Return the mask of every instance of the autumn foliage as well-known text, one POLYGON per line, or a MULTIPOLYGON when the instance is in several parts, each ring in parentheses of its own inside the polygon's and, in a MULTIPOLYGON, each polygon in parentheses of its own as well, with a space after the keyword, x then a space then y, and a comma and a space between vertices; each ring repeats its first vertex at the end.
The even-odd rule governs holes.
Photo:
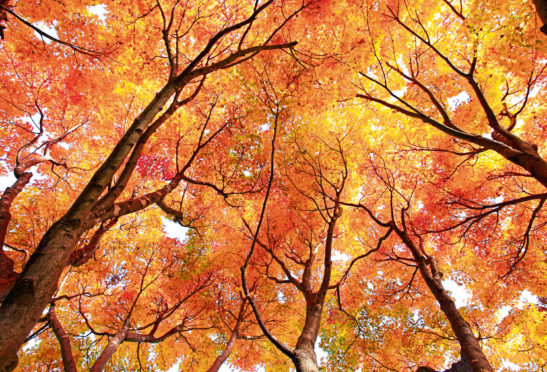
POLYGON ((0 1, 0 146, 0 371, 67 370, 217 371, 224 365, 240 371, 447 371, 542 370, 546 367, 547 121, 547 38, 544 33, 545 5, 542 1, 319 0, 209 1, 173 0, 106 1, 0 1))

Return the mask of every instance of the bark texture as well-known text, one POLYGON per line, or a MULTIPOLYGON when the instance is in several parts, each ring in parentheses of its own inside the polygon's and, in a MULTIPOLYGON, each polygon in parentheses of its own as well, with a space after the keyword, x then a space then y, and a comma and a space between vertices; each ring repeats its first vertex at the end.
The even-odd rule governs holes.
POLYGON ((14 269, 14 263, 12 259, 7 256, 3 250, 4 243, 6 238, 9 223, 11 219, 11 215, 10 210, 13 202, 16 197, 30 181, 33 173, 27 172, 18 174, 17 178, 13 185, 7 188, 0 199, 0 300, 6 297, 14 284, 18 276, 14 269))
POLYGON ((431 278, 424 277, 428 286, 440 305, 441 309, 448 319, 455 334, 460 344, 462 355, 470 362, 472 372, 493 372, 493 369, 480 347, 479 343, 468 324, 457 309, 453 301, 444 288, 439 280, 431 278))
POLYGON ((110 339, 107 345, 99 357, 95 362, 90 369, 90 372, 98 372, 103 371, 106 365, 119 346, 124 341, 127 336, 129 327, 128 321, 122 326, 122 327, 116 334, 115 336, 110 339))
POLYGON ((48 320, 51 327, 55 335, 58 340, 60 345, 63 364, 65 372, 77 372, 76 362, 73 356, 70 339, 57 317, 55 311, 55 306, 51 304, 48 314, 48 320))
POLYGON ((58 279, 61 275, 72 249, 76 244, 81 233, 76 223, 62 219, 53 225, 43 238, 36 251, 32 256, 10 292, 0 307, 0 370, 10 370, 16 366, 17 362, 16 353, 30 331, 39 318, 43 309, 50 300, 56 288, 58 279))
POLYGON ((533 0, 537 13, 543 24, 540 28, 540 29, 543 33, 547 35, 547 0, 533 0))
POLYGON ((80 195, 66 214, 47 231, 13 287, 0 307, 0 371, 13 369, 17 364, 16 353, 48 304, 56 288, 58 280, 64 268, 68 263, 70 256, 84 230, 82 226, 91 208, 111 182, 112 178, 137 141, 140 135, 150 123, 175 92, 175 87, 171 84, 167 84, 136 119, 124 136, 116 146, 109 157, 96 172, 80 195))
POLYGON ((307 305, 305 322, 303 330, 297 341, 294 353, 293 361, 298 372, 318 372, 319 370, 316 356, 314 348, 318 335, 320 327, 323 303, 324 303, 324 295, 317 299, 315 297, 307 305))
POLYGON ((227 360, 234 348, 238 336, 240 321, 239 319, 234 329, 231 333, 230 337, 226 346, 222 352, 215 360, 212 365, 206 372, 218 372, 222 365, 227 360))
MULTIPOLYGON (((472 369, 468 362, 464 359, 462 359, 457 362, 452 364, 452 365, 449 369, 442 371, 445 372, 472 372, 472 369)), ((422 366, 418 368, 416 372, 438 372, 438 371, 432 368, 426 366, 422 366)))
POLYGON ((459 342, 461 349, 462 359, 467 360, 473 372, 495 372, 481 349, 478 341, 469 325, 457 309, 454 302, 442 285, 441 276, 436 259, 430 256, 426 256, 418 246, 416 246, 406 231, 398 229, 394 224, 394 229, 405 244, 410 249, 419 268, 421 274, 428 287, 440 306, 441 310, 447 318, 455 335, 459 342))
POLYGON ((310 349, 300 349, 296 348, 295 351, 295 355, 293 361, 295 365, 297 372, 319 372, 319 370, 315 353, 313 349, 309 350, 310 349))

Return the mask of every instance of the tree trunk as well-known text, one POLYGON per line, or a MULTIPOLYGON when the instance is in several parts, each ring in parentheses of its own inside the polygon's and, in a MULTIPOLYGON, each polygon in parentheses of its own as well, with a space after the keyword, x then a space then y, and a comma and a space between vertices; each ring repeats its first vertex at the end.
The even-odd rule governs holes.
POLYGON ((547 35, 547 0, 533 0, 534 4, 535 4, 536 10, 543 24, 540 28, 540 29, 543 33, 547 35))
POLYGON ((45 235, 12 289, 0 307, 0 371, 13 369, 17 364, 16 353, 39 318, 42 311, 49 301, 56 288, 58 280, 68 260, 70 253, 77 242, 81 232, 76 225, 61 219, 51 227, 45 235))
POLYGON ((56 315, 55 310, 55 306, 51 304, 48 314, 48 320, 51 327, 55 335, 58 340, 60 345, 63 364, 65 372, 77 372, 77 367, 73 355, 71 347, 70 339, 68 335, 62 326, 56 315))
POLYGON ((296 348, 294 352, 295 354, 293 362, 294 362, 297 372, 319 372, 319 370, 315 353, 313 349, 309 350, 310 349, 300 349, 296 348))
MULTIPOLYGON (((472 372, 472 369, 468 362, 464 359, 462 359, 457 362, 452 364, 452 366, 448 369, 441 372, 472 372)), ((425 366, 421 366, 415 371, 418 372, 438 372, 438 371, 432 368, 425 366)))
POLYGON ((11 219, 10 209, 13 202, 16 197, 29 182, 32 176, 31 172, 26 172, 19 175, 13 185, 6 188, 0 199, 0 302, 8 294, 19 275, 14 270, 14 262, 4 253, 3 248, 8 229, 8 226, 11 219))
POLYGON ((123 343, 127 335, 129 327, 129 323, 130 322, 126 321, 122 328, 117 332, 115 336, 110 339, 107 345, 99 357, 95 362, 90 369, 90 372, 98 372, 103 371, 106 365, 121 343, 123 343))
POLYGON ((468 362, 462 357, 462 359, 457 362, 452 364, 452 366, 448 369, 443 372, 472 372, 472 369, 468 362))
POLYGON ((295 365, 297 372, 318 372, 319 370, 316 356, 314 348, 319 332, 322 313, 322 305, 324 301, 324 296, 314 295, 306 295, 306 318, 302 333, 299 337, 294 352, 294 357, 293 361, 295 365))
POLYGON ((233 330, 231 334, 230 338, 225 348, 222 352, 215 360, 212 365, 207 371, 208 372, 218 372, 218 371, 222 365, 228 358, 232 351, 235 345, 235 343, 237 339, 237 330, 233 330))
POLYGON ((461 349, 462 359, 467 360, 470 365, 473 372, 495 372, 481 349, 478 341, 469 325, 462 316, 457 309, 454 302, 443 287, 441 280, 441 275, 438 269, 436 258, 430 256, 426 257, 422 253, 421 249, 416 246, 406 231, 400 229, 393 225, 393 227, 401 239, 410 250, 417 264, 421 274, 428 287, 439 304, 442 312, 445 314, 459 342, 461 349))
POLYGON ((481 349, 478 341, 471 329, 469 325, 461 315, 457 309, 453 301, 440 282, 431 283, 432 280, 424 277, 428 286, 440 305, 441 309, 446 316, 460 344, 462 355, 468 360, 473 372, 492 372, 494 371, 481 349))
POLYGON ((536 153, 529 152, 525 153, 524 152, 520 154, 515 156, 509 157, 507 159, 525 169, 537 180, 544 186, 547 187, 547 162, 543 159, 536 153))
POLYGON ((82 226, 88 216, 90 209, 110 183, 115 173, 119 168, 145 128, 150 124, 174 92, 174 85, 168 84, 161 90, 136 120, 116 146, 109 157, 97 171, 67 213, 48 230, 44 236, 0 308, 0 371, 11 370, 17 365, 17 352, 20 347, 40 317, 43 310, 49 303, 65 266, 83 231, 82 226))

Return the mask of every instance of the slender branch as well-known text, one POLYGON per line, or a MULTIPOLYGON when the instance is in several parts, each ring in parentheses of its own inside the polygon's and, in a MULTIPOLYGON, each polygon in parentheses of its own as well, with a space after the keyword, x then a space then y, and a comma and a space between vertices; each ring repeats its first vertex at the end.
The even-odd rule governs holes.
POLYGON ((50 35, 32 24, 17 14, 7 7, 3 6, 0 6, 1 9, 15 17, 19 21, 25 25, 30 28, 41 36, 46 38, 61 45, 67 46, 76 52, 93 57, 97 57, 105 54, 104 52, 100 52, 89 49, 70 43, 61 40, 50 35))
POLYGON ((274 177, 275 139, 276 141, 278 126, 278 118, 276 115, 275 119, 274 130, 271 143, 272 147, 270 159, 270 172, 269 181, 262 207, 259 219, 253 238, 249 252, 243 264, 240 269, 241 273, 242 285, 245 296, 249 301, 254 313, 260 328, 264 334, 273 345, 292 360, 294 357, 295 353, 279 341, 267 328, 261 316, 257 305, 254 299, 251 295, 247 284, 246 271, 253 254, 258 239, 258 235, 264 218, 268 200, 272 186, 274 177))
POLYGON ((343 283, 349 274, 350 271, 354 264, 360 260, 379 250, 382 244, 389 236, 394 229, 390 226, 386 232, 378 241, 377 246, 365 253, 354 258, 350 263, 348 267, 337 284, 329 286, 329 289, 338 289, 343 283))

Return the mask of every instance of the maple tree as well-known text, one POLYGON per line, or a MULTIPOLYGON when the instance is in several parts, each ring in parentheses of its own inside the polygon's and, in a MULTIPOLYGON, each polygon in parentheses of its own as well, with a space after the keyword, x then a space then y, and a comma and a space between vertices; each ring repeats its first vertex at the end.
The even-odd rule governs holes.
POLYGON ((3 176, 12 175, 0 201, 0 370, 62 369, 190 370, 217 371, 227 362, 239 369, 318 371, 321 365, 329 370, 490 371, 513 367, 539 371, 545 363, 544 325, 546 192, 547 187, 545 89, 547 75, 544 1, 504 2, 407 0, 382 2, 311 0, 222 1, 140 0, 136 2, 42 1, 38 5, 16 0, 0 2, 2 82, 0 105, 3 176), (470 297, 463 307, 451 297, 449 283, 460 283, 470 297), (537 303, 522 304, 525 293, 534 294, 537 303), (166 237, 166 226, 179 231, 179 238, 166 237))

